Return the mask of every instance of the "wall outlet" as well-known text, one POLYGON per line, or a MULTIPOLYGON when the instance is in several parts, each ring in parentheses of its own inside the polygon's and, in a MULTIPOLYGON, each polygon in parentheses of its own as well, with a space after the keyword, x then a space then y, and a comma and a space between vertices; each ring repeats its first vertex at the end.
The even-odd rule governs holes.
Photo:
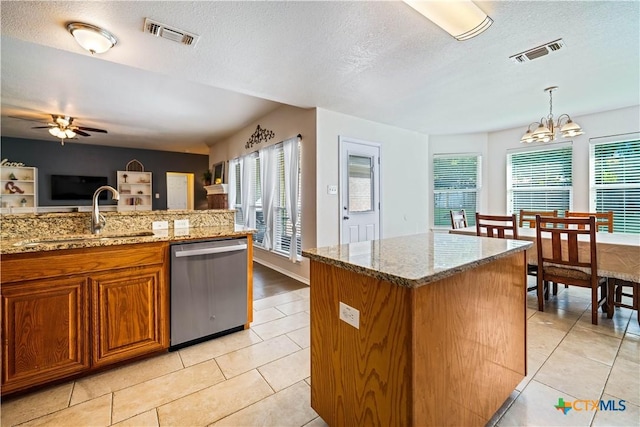
POLYGON ((155 193, 155 198, 158 199, 160 198, 160 194, 159 193, 155 193))
POLYGON ((327 193, 330 195, 337 195, 338 191, 338 186, 336 185, 328 185, 327 188, 327 193))
POLYGON ((167 230, 169 226, 168 225, 168 221, 153 221, 152 224, 152 230, 167 230))
POLYGON ((174 228, 176 229, 185 228, 189 228, 189 221, 188 219, 185 219, 181 220, 174 220, 174 228))
POLYGON ((343 321, 359 330, 359 316, 360 314, 358 310, 346 304, 339 302, 339 318, 343 321))

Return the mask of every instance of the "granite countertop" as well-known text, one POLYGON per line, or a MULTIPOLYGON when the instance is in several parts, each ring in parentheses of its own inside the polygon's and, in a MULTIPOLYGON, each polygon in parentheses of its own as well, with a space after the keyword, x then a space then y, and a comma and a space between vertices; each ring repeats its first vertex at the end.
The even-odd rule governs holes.
POLYGON ((199 239, 244 236, 252 234, 255 230, 239 227, 217 226, 209 227, 193 227, 186 229, 176 229, 149 231, 131 231, 120 233, 105 233, 97 235, 87 234, 69 234, 53 237, 14 239, 1 239, 0 244, 0 255, 23 253, 29 253, 70 249, 111 246, 117 245, 171 241, 193 240, 199 239))
POLYGON ((467 236, 442 233, 426 233, 365 242, 360 242, 343 245, 303 250, 302 255, 310 259, 407 287, 418 287, 512 254, 532 247, 532 243, 527 241, 467 236))

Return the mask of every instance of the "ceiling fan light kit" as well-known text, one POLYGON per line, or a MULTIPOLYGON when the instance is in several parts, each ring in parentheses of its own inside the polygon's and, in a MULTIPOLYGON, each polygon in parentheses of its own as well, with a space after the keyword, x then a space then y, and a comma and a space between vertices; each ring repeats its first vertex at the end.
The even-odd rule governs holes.
POLYGON ((402 0, 407 4, 431 21, 447 32, 457 40, 462 41, 470 39, 480 34, 488 29, 494 21, 488 16, 471 0, 443 1, 426 1, 402 0))
POLYGON ((556 140, 558 138, 569 138, 584 134, 583 130, 577 123, 573 122, 568 114, 562 114, 554 121, 552 109, 552 92, 559 88, 556 86, 552 86, 544 89, 544 91, 549 93, 550 100, 549 103, 550 107, 548 116, 541 118, 539 122, 534 122, 530 124, 525 133, 521 138, 521 143, 541 142, 545 143, 556 140), (532 133, 531 128, 534 124, 538 126, 532 133), (558 136, 558 131, 561 136, 558 136))
POLYGON ((90 24, 74 22, 67 25, 67 29, 73 36, 81 47, 93 54, 98 53, 104 53, 117 44, 117 40, 113 34, 106 30, 90 24))

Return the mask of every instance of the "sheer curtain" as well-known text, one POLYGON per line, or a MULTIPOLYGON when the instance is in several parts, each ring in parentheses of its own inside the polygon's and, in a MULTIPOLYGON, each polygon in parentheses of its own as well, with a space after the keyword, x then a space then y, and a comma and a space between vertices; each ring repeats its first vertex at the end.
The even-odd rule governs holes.
POLYGON ((289 259, 295 263, 297 260, 298 236, 300 233, 298 219, 298 207, 297 203, 298 197, 298 185, 299 178, 298 174, 299 166, 299 149, 297 137, 283 141, 284 160, 285 200, 286 208, 292 223, 292 231, 291 242, 289 250, 289 259))
POLYGON ((255 214, 251 215, 253 199, 252 194, 255 194, 252 188, 252 176, 254 159, 254 155, 246 155, 241 158, 241 173, 242 177, 241 196, 241 203, 243 218, 243 226, 255 229, 256 225, 255 220, 255 214))
POLYGON ((235 205, 236 203, 236 188, 237 184, 236 179, 236 168, 239 163, 239 159, 233 159, 229 161, 228 178, 228 209, 236 209, 235 205))
POLYGON ((276 152, 275 145, 259 150, 260 162, 260 174, 261 184, 262 206, 263 215, 266 229, 264 234, 263 245, 265 249, 269 250, 273 249, 273 236, 274 200, 276 189, 277 180, 276 171, 276 152))

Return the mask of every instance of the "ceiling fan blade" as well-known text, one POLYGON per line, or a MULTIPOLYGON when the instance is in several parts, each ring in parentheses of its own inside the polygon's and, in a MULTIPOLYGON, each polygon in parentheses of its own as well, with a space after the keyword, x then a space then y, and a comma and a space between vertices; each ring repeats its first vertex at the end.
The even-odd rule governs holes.
POLYGON ((49 128, 52 126, 38 126, 36 127, 32 127, 32 129, 38 129, 45 128, 49 128))
POLYGON ((95 132, 104 133, 108 133, 106 130, 94 128, 80 126, 76 126, 75 129, 86 130, 84 131, 95 132))
POLYGON ((48 121, 45 119, 37 119, 24 117, 14 116, 7 116, 7 117, 21 120, 37 122, 42 123, 48 121))
POLYGON ((87 133, 80 130, 76 128, 77 129, 73 129, 73 133, 74 132, 79 135, 87 137, 88 136, 90 136, 91 135, 87 133))

